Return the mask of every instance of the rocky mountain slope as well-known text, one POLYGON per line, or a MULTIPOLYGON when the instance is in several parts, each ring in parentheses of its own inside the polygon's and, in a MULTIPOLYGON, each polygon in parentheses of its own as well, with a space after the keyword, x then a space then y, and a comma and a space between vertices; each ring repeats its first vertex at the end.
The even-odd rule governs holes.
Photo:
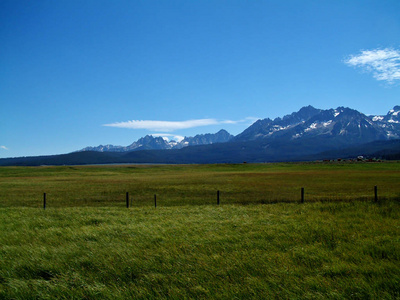
POLYGON ((273 141, 290 141, 298 139, 313 139, 318 138, 322 141, 330 140, 340 145, 366 143, 376 140, 385 140, 400 137, 399 116, 400 106, 397 106, 384 116, 368 116, 355 110, 343 107, 339 107, 335 109, 323 110, 308 106, 301 109, 297 112, 282 118, 259 120, 233 139, 233 141, 250 141, 254 140, 273 141))

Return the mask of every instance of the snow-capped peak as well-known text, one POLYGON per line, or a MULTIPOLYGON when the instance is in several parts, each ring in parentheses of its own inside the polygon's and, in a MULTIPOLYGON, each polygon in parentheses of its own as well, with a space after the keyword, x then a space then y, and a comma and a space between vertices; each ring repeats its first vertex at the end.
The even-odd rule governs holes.
POLYGON ((341 112, 340 112, 337 110, 336 111, 335 109, 334 114, 335 119, 341 112))
POLYGON ((377 121, 381 121, 385 118, 382 116, 374 116, 372 119, 372 121, 377 122, 377 121))
POLYGON ((395 106, 394 108, 389 111, 387 115, 395 116, 399 116, 398 115, 400 112, 400 106, 395 106))

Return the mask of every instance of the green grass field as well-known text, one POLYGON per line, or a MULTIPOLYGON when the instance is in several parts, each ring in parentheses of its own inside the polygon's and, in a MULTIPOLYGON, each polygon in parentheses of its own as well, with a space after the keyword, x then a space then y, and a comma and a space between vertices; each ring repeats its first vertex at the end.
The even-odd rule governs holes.
POLYGON ((270 164, 167 166, 132 166, 48 167, 27 168, 9 167, 0 169, 0 299, 147 299, 152 298, 235 299, 253 298, 265 299, 400 299, 400 163, 363 164, 270 164), (125 209, 125 191, 129 191, 133 201, 133 208, 125 209), (306 203, 300 204, 300 186, 306 189, 306 203), (42 209, 43 192, 47 192, 48 204, 46 211, 42 209), (378 185, 379 201, 374 203, 373 186, 378 185), (221 190, 221 205, 216 205, 216 190, 221 190), (157 208, 154 208, 154 194, 158 195, 157 208))
POLYGON ((335 163, 331 164, 315 163, 258 164, 186 165, 160 165, 146 166, 138 165, 116 166, 73 166, 51 167, 0 167, 0 207, 41 207, 43 200, 43 193, 47 193, 47 207, 86 206, 109 206, 121 207, 125 206, 125 195, 128 191, 135 207, 154 206, 154 193, 160 206, 216 204, 217 190, 220 190, 221 204, 252 204, 276 202, 295 202, 300 200, 300 189, 304 186, 306 201, 332 200, 337 201, 374 199, 374 185, 378 186, 379 198, 400 199, 400 163, 335 163))

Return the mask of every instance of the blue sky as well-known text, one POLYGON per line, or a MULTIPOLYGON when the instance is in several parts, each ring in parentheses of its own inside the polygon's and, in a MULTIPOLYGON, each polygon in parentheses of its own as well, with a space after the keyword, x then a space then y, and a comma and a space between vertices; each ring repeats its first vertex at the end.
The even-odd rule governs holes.
POLYGON ((310 105, 324 109, 346 106, 368 114, 385 114, 396 105, 400 105, 400 0, 357 1, 343 0, 211 1, 133 1, 40 0, 36 1, 0 0, 0 157, 8 157, 68 153, 82 148, 101 144, 128 145, 147 134, 162 134, 166 136, 191 136, 202 133, 213 133, 223 128, 236 135, 258 118, 275 118, 297 111, 303 106, 310 105))

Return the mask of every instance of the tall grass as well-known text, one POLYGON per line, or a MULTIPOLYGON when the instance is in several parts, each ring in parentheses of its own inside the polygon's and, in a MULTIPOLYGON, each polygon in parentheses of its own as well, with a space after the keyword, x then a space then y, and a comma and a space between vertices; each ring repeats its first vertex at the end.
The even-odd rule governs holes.
POLYGON ((254 205, 194 206, 122 209, 117 207, 55 208, 46 211, 33 208, 0 208, 0 299, 135 299, 163 298, 226 299, 240 298, 285 299, 400 299, 400 207, 398 202, 386 201, 378 204, 369 202, 289 203, 254 205))

